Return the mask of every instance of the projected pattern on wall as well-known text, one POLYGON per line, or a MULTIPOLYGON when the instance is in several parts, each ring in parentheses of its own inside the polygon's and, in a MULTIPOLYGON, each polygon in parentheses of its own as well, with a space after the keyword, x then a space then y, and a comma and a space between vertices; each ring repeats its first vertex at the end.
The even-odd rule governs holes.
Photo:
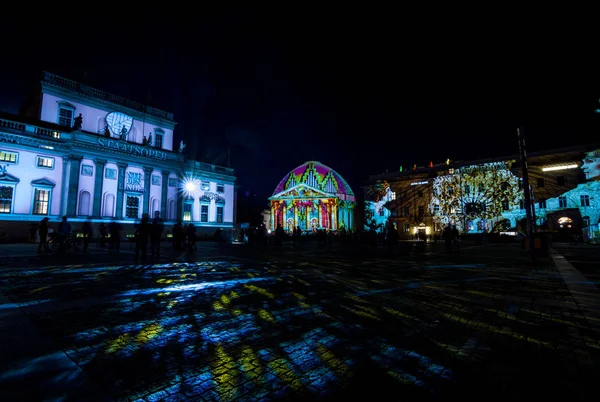
POLYGON ((297 227, 304 231, 323 229, 333 230, 352 229, 354 225, 355 196, 347 182, 334 170, 316 161, 308 161, 293 170, 282 179, 269 199, 271 211, 271 228, 274 229, 280 226, 285 230, 290 231, 297 227))
POLYGON ((433 182, 432 197, 429 208, 435 220, 443 224, 455 224, 461 231, 468 220, 474 225, 485 225, 485 222, 502 217, 502 213, 509 210, 518 205, 524 194, 519 185, 520 179, 512 173, 504 162, 472 166, 458 169, 452 174, 436 177, 433 182))

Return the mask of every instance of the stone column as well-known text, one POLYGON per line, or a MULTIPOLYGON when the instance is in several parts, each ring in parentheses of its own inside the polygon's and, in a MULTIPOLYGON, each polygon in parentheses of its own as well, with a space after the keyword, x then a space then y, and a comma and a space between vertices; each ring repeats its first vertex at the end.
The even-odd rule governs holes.
POLYGON ((118 179, 115 216, 118 220, 123 218, 123 207, 124 193, 125 173, 128 166, 127 163, 117 162, 118 168, 118 179))
POLYGON ((142 212, 147 214, 149 213, 150 203, 150 195, 151 179, 151 175, 153 171, 153 167, 143 167, 144 173, 144 194, 143 192, 144 199, 143 206, 143 210, 142 212))
POLYGON ((62 216, 66 215, 67 202, 69 183, 69 178, 68 174, 69 170, 69 158, 66 156, 62 156, 62 178, 60 192, 60 210, 59 214, 62 216))
POLYGON ((67 206, 66 215, 71 217, 75 216, 77 211, 78 189, 81 160, 83 159, 83 155, 69 155, 70 166, 69 179, 69 184, 67 200, 67 206))
POLYGON ((271 204, 270 224, 271 224, 270 230, 273 231, 275 228, 275 209, 274 204, 272 201, 271 204))
POLYGON ((104 167, 107 161, 99 159, 95 159, 95 172, 94 193, 92 213, 92 216, 97 217, 101 217, 102 192, 103 183, 104 175, 104 167))
POLYGON ((161 217, 163 220, 167 220, 168 197, 168 184, 169 172, 162 171, 161 194, 161 208, 160 206, 161 217))

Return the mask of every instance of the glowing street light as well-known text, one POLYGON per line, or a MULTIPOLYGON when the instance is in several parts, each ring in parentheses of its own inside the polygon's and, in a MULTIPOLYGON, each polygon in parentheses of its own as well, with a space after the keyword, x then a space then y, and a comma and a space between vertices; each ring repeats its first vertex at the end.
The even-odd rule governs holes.
POLYGON ((187 196, 193 196, 199 193, 199 186, 196 180, 190 179, 185 179, 183 182, 183 193, 187 196))

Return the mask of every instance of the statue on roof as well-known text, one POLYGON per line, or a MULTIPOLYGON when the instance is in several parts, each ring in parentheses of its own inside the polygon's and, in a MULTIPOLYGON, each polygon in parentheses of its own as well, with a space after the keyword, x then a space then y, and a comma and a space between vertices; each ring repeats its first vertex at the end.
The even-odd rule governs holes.
POLYGON ((80 112, 79 116, 78 116, 74 118, 74 123, 72 128, 75 130, 80 130, 82 127, 82 123, 83 117, 82 119, 82 115, 80 112))
POLYGON ((183 153, 186 146, 186 144, 182 141, 180 142, 179 151, 181 153, 183 153))
POLYGON ((4 165, 0 165, 0 177, 5 176, 7 174, 7 170, 8 164, 4 165))

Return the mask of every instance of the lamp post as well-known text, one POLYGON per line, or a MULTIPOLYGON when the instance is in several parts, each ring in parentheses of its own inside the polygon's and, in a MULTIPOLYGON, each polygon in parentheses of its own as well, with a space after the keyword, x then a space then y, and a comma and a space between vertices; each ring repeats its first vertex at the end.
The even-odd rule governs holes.
POLYGON ((522 170, 522 174, 525 208, 527 224, 527 231, 528 245, 530 253, 530 259, 531 263, 536 263, 536 258, 535 251, 533 247, 534 228, 534 224, 532 212, 531 195, 529 181, 525 140, 523 126, 517 129, 518 140, 522 170))

